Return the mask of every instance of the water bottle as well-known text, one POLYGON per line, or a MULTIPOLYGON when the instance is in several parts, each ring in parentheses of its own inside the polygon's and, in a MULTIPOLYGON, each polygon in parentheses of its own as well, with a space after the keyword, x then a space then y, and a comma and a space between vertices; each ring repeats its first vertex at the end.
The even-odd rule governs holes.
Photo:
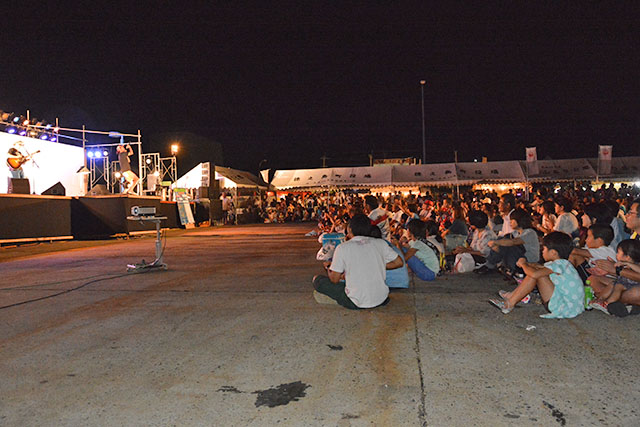
POLYGON ((585 297, 585 309, 590 309, 589 304, 592 300, 596 299, 595 298, 592 287, 588 285, 590 285, 590 281, 588 280, 584 283, 588 284, 584 287, 585 297))

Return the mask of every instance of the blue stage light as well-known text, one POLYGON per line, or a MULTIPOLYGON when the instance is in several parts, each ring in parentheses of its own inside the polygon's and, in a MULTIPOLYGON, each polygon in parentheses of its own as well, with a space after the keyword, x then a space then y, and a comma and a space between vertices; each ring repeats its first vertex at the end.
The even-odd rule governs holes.
POLYGON ((12 127, 9 127, 7 130, 7 132, 11 134, 15 134, 16 133, 16 129, 12 127))
POLYGON ((102 151, 102 156, 106 158, 107 156, 108 158, 109 154, 108 149, 107 151, 106 149, 102 151))
POLYGON ((49 137, 45 134, 43 134, 38 138, 42 140, 47 140, 48 138, 49 137))
POLYGON ((20 121, 20 117, 16 116, 17 117, 14 117, 13 121, 14 123, 18 123, 20 121))
POLYGON ((101 158, 102 156, 102 152, 100 150, 96 150, 95 152, 94 150, 94 157, 97 158, 101 158))
POLYGON ((25 131, 27 130, 22 130, 18 133, 20 134, 18 135, 25 136, 27 132, 25 131))
POLYGON ((57 141, 57 137, 56 136, 52 136, 50 139, 51 142, 55 142, 57 141))
POLYGON ((87 157, 89 158, 93 158, 94 156, 93 152, 91 151, 87 151, 87 157))

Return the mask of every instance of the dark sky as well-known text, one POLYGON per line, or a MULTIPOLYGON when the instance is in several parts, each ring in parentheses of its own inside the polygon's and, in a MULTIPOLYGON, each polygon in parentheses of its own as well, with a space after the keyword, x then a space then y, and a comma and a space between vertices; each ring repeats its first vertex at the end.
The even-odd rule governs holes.
POLYGON ((255 172, 262 158, 269 160, 265 166, 276 169, 318 167, 325 152, 330 166, 368 163, 368 152, 377 157, 422 156, 420 79, 426 79, 425 106, 428 162, 452 161, 456 148, 462 162, 485 155, 491 160, 524 158, 525 146, 537 146, 539 158, 595 157, 598 144, 614 144, 614 155, 639 155, 640 115, 638 15, 631 2, 603 3, 588 7, 544 7, 544 2, 501 3, 499 7, 460 7, 391 2, 385 7, 362 7, 354 3, 334 2, 343 8, 277 3, 259 7, 216 7, 194 10, 131 6, 81 14, 70 9, 43 10, 14 19, 6 13, 0 26, 3 43, 0 79, 0 109, 21 112, 29 108, 32 115, 49 120, 59 117, 63 126, 75 127, 84 124, 98 130, 142 131, 144 149, 149 152, 167 149, 144 144, 145 139, 162 132, 191 131, 222 143, 226 165, 255 172))

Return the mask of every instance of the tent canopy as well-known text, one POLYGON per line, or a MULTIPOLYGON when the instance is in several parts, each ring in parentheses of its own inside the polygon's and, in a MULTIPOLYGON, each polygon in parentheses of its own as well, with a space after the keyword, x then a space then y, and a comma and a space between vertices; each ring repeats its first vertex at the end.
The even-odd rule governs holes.
MULTIPOLYGON (((597 159, 586 159, 538 160, 538 174, 527 176, 527 166, 525 161, 508 161, 453 163, 414 165, 385 165, 370 167, 330 168, 294 170, 277 170, 271 184, 278 189, 308 189, 332 187, 350 187, 411 186, 466 185, 486 183, 513 183, 581 180, 596 180, 597 159)), ((640 180, 640 157, 613 157, 611 174, 600 177, 609 179, 640 180)))
MULTIPOLYGON (((259 181, 257 177, 248 172, 219 166, 215 166, 215 179, 221 180, 221 188, 258 188, 266 191, 267 186, 259 181)), ((207 161, 206 163, 201 163, 196 166, 177 180, 172 186, 174 188, 197 188, 210 185, 209 180, 209 171, 210 165, 207 161)))

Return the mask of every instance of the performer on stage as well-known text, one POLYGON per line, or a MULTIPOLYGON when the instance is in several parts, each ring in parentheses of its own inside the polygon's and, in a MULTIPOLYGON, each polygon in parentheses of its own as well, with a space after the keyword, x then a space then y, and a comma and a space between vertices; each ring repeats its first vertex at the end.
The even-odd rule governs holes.
POLYGON ((134 154, 132 149, 129 144, 120 144, 116 149, 120 165, 120 169, 123 176, 128 184, 126 189, 121 194, 127 194, 133 191, 139 180, 139 179, 136 175, 132 170, 130 165, 129 156, 134 154))
POLYGON ((21 179, 25 178, 24 169, 23 171, 22 164, 28 160, 28 156, 24 155, 21 150, 24 145, 22 141, 16 141, 13 145, 8 151, 7 165, 8 165, 12 178, 16 178, 21 179))

